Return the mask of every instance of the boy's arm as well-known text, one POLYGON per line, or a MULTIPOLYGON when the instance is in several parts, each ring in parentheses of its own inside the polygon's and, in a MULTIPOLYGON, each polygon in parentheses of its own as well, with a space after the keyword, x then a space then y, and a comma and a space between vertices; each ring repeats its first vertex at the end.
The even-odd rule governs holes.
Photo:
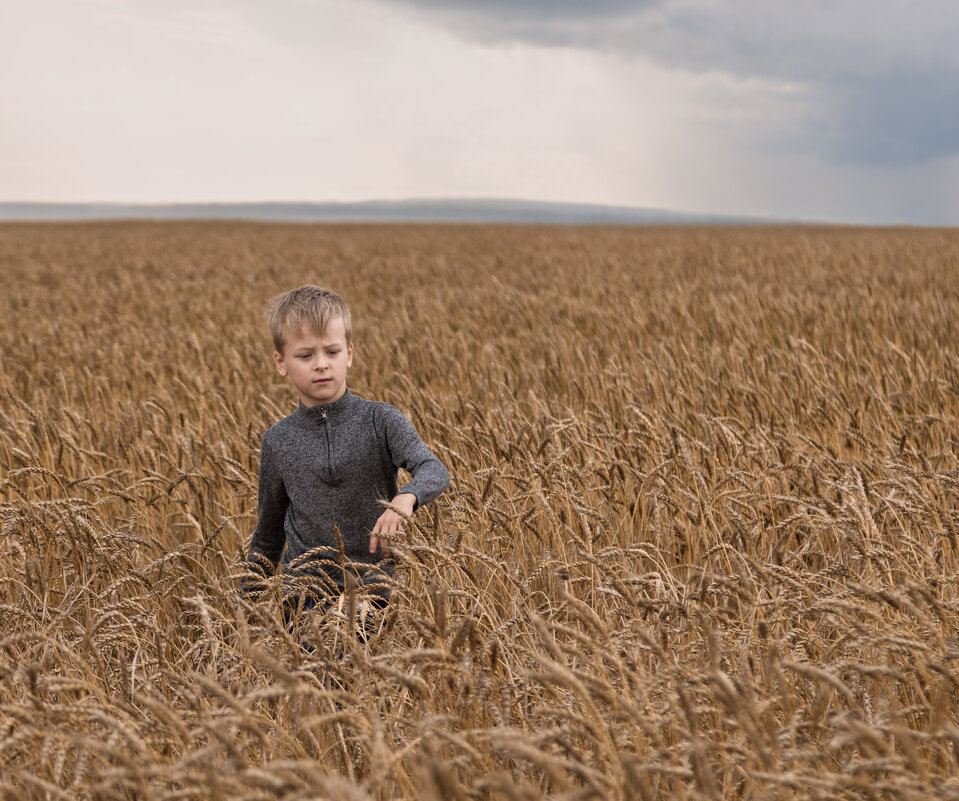
POLYGON ((275 570, 280 558, 285 542, 284 521, 289 501, 278 465, 266 437, 261 442, 258 489, 257 524, 252 537, 247 557, 250 569, 264 575, 268 574, 267 562, 275 570))
POLYGON ((387 411, 385 429, 387 447, 394 466, 403 468, 411 474, 411 480, 398 490, 397 497, 404 494, 411 494, 414 498, 413 510, 432 501, 448 487, 450 479, 447 469, 422 441, 412 424, 399 410, 391 406, 386 406, 387 411))
MULTIPOLYGON (((417 507, 435 499, 449 485, 449 474, 445 467, 420 439, 415 429, 403 414, 393 407, 383 404, 386 411, 384 434, 386 446, 394 466, 406 469, 411 475, 411 480, 400 488, 390 503, 409 517, 417 507)), ((389 556, 392 545, 391 540, 403 533, 404 516, 388 508, 378 519, 371 535, 370 553, 380 549, 384 556, 389 556)))

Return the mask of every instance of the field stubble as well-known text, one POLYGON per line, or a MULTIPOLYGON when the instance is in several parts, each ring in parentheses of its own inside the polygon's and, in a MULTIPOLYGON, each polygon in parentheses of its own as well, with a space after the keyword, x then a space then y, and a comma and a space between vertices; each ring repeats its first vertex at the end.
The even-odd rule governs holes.
POLYGON ((125 799, 778 798, 959 798, 959 638, 957 634, 959 233, 927 230, 325 226, 119 223, 0 226, 0 472, 0 797, 125 799), (403 408, 452 473, 451 490, 418 515, 399 554, 394 601, 370 643, 357 639, 349 622, 361 599, 349 596, 334 613, 302 623, 307 652, 283 627, 276 592, 254 608, 236 594, 239 564, 254 523, 258 437, 293 405, 292 392, 273 372, 261 314, 268 297, 305 281, 334 287, 352 304, 356 350, 351 388, 403 408))

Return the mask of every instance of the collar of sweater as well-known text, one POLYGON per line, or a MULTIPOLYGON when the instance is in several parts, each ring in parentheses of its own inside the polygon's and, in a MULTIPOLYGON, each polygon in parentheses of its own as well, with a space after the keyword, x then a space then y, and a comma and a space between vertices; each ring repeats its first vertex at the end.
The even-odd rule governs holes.
POLYGON ((347 415, 356 398, 347 387, 343 396, 336 401, 328 404, 322 404, 309 407, 299 401, 296 413, 297 417, 304 421, 321 421, 325 418, 329 420, 338 420, 347 415))

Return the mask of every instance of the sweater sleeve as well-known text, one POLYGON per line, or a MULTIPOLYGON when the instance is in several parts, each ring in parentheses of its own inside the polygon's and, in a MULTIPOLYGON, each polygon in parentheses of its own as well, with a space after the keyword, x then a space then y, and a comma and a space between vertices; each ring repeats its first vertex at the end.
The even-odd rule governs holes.
POLYGON ((273 450, 265 434, 261 443, 258 491, 257 524, 253 534, 247 558, 251 565, 255 565, 265 557, 275 568, 279 561, 285 542, 284 521, 289 501, 280 470, 273 450))
POLYGON ((432 501, 448 487, 450 479, 447 469, 422 441, 411 423, 399 410, 388 404, 383 404, 381 408, 384 412, 386 442, 393 465, 406 470, 411 474, 411 480, 398 490, 398 494, 411 492, 416 498, 416 508, 432 501))

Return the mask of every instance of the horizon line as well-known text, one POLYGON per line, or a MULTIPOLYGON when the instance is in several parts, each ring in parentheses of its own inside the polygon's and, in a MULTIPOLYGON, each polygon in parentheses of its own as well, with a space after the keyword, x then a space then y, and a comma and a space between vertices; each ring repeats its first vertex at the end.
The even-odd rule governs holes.
POLYGON ((538 200, 504 197, 443 196, 438 197, 377 198, 360 200, 160 201, 82 201, 0 200, 0 222, 81 221, 136 219, 289 222, 364 222, 509 223, 589 225, 679 225, 686 224, 889 227, 951 228, 956 225, 904 221, 862 222, 808 218, 779 218, 768 215, 674 210, 666 208, 587 202, 538 200), (210 216, 202 213, 210 210, 221 212, 210 216), (257 209, 273 213, 256 214, 257 209))

